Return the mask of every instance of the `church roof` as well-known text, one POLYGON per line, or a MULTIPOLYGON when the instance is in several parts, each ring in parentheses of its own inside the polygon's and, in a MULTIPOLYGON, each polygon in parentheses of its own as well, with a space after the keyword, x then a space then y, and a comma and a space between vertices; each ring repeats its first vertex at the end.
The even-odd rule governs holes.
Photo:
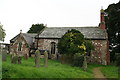
POLYGON ((103 30, 98 27, 46 27, 43 32, 39 35, 39 38, 60 38, 69 30, 74 29, 78 30, 83 34, 86 39, 107 39, 106 30, 103 30))
POLYGON ((23 36, 26 41, 28 44, 28 45, 32 45, 34 37, 38 34, 25 33, 21 33, 19 34, 10 40, 12 42, 14 42, 17 38, 19 35, 23 36))

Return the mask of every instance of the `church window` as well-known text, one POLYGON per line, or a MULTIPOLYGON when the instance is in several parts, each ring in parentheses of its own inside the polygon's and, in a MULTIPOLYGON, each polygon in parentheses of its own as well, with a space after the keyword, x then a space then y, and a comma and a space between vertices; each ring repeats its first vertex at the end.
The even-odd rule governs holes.
POLYGON ((18 46, 18 51, 21 51, 22 45, 21 41, 18 46))
POLYGON ((51 54, 55 54, 55 42, 51 42, 51 54))

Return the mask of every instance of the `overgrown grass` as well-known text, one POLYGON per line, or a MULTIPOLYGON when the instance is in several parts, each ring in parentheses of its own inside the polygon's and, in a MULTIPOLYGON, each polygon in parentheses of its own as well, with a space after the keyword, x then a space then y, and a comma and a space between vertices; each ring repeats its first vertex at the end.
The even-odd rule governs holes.
POLYGON ((48 67, 44 67, 44 59, 40 59, 41 61, 40 60, 41 67, 39 68, 33 67, 35 66, 34 62, 34 58, 30 58, 27 60, 26 61, 23 57, 22 62, 22 64, 11 64, 10 56, 9 55, 6 62, 3 62, 2 67, 3 71, 2 69, 3 74, 2 75, 3 78, 94 78, 93 73, 93 68, 98 67, 102 67, 102 70, 103 74, 106 74, 104 75, 111 78, 110 74, 111 76, 112 74, 113 78, 117 78, 117 72, 115 72, 117 69, 117 67, 113 66, 108 66, 93 64, 89 64, 88 67, 87 71, 85 72, 82 68, 78 67, 73 67, 69 65, 65 64, 61 64, 59 61, 53 60, 48 60, 48 67))
POLYGON ((28 60, 22 59, 22 64, 11 64, 10 56, 5 63, 4 61, 2 65, 3 67, 3 78, 93 78, 92 70, 88 70, 86 73, 82 68, 77 67, 73 67, 65 64, 61 64, 59 61, 53 60, 49 60, 48 63, 48 67, 46 68, 43 63, 45 62, 43 61, 45 60, 41 59, 41 67, 39 68, 34 67, 35 63, 34 65, 34 58, 29 58, 28 60))

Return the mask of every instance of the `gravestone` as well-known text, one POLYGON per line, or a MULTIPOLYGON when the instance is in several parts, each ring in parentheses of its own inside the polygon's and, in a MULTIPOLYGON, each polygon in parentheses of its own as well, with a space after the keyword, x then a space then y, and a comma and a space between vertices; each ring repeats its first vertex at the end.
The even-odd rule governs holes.
POLYGON ((35 67, 40 67, 40 51, 37 49, 35 52, 35 67))
POLYGON ((11 63, 16 64, 18 60, 18 57, 16 53, 14 53, 12 54, 11 63))
POLYGON ((22 62, 22 52, 18 52, 17 57, 18 55, 18 64, 21 64, 22 62))
POLYGON ((6 61, 7 57, 7 52, 4 48, 2 51, 2 61, 6 61))
POLYGON ((44 53, 44 66, 47 67, 48 67, 48 52, 46 50, 44 53))
POLYGON ((84 71, 88 70, 87 69, 87 63, 86 56, 84 56, 83 67, 84 71))

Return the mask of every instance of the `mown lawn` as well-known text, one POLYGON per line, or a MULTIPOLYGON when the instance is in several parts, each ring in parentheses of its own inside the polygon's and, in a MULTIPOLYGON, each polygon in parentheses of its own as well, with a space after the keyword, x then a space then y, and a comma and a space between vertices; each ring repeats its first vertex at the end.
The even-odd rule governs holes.
MULTIPOLYGON (((2 73, 3 71, 2 77, 5 78, 94 78, 92 70, 94 69, 92 68, 99 67, 103 67, 107 68, 107 66, 100 65, 90 64, 89 63, 88 68, 86 72, 81 68, 77 67, 73 67, 69 65, 65 64, 61 64, 59 61, 53 60, 49 60, 48 63, 48 67, 44 67, 44 59, 41 59, 41 67, 39 68, 33 67, 35 66, 34 62, 34 58, 30 58, 27 60, 26 61, 23 57, 22 62, 22 64, 11 64, 10 56, 8 56, 7 61, 2 63, 2 73)), ((118 76, 116 75, 112 75, 116 78, 118 76)), ((109 73, 112 74, 118 74, 115 72, 113 73, 109 73)), ((111 68, 113 67, 112 66, 110 67, 109 65, 108 68, 111 68)), ((112 69, 116 69, 116 67, 115 67, 112 69)), ((105 71, 104 73, 106 74, 105 71)))

